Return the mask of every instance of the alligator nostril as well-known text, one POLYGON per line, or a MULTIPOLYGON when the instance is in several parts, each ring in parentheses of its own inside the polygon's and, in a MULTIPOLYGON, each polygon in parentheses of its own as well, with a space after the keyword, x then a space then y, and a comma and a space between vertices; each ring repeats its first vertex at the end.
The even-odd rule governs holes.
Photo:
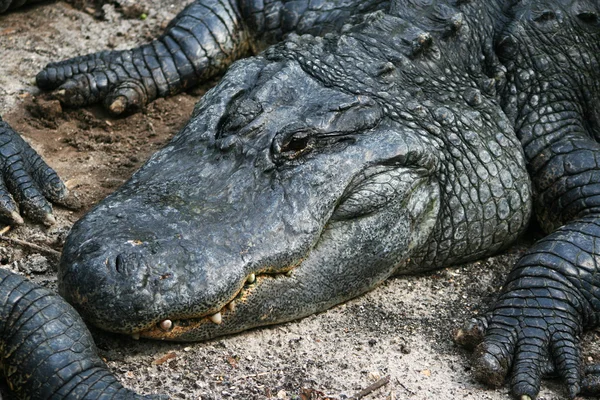
POLYGON ((125 271, 125 257, 121 254, 119 254, 116 258, 115 265, 116 271, 120 273, 124 273, 125 271))
MULTIPOLYGON (((148 273, 142 254, 135 252, 121 252, 114 259, 114 267, 116 272, 126 277, 131 277, 136 276, 140 278, 148 273)), ((170 278, 171 274, 169 273, 160 274, 159 280, 166 280, 170 278)))

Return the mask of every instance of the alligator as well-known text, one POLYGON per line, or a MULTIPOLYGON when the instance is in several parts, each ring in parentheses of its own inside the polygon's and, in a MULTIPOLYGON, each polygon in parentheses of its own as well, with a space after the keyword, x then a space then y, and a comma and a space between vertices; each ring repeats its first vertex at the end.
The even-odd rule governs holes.
POLYGON ((596 214, 599 210, 598 122, 600 3, 588 0, 544 0, 240 1, 197 0, 180 13, 158 40, 128 51, 106 51, 48 65, 37 77, 38 86, 52 91, 65 105, 80 106, 102 101, 114 115, 137 110, 155 98, 175 93, 229 69, 219 83, 200 100, 187 126, 123 185, 74 225, 65 245, 59 267, 59 292, 89 322, 107 330, 141 337, 182 341, 203 340, 256 327, 301 318, 361 295, 390 276, 427 271, 492 255, 512 243, 525 231, 533 213, 548 235, 533 246, 515 265, 490 312, 467 323, 456 335, 457 343, 474 347, 473 373, 479 380, 497 387, 508 377, 513 395, 524 400, 536 397, 543 376, 556 375, 564 380, 571 398, 583 391, 598 393, 598 367, 585 377, 579 343, 582 330, 599 326, 600 310, 596 239, 600 232, 596 214), (232 63, 237 59, 269 46, 262 54, 232 63))

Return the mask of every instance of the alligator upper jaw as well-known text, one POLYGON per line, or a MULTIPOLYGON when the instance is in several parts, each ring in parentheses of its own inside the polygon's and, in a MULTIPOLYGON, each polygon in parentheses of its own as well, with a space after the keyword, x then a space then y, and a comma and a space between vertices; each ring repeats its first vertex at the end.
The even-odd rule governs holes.
MULTIPOLYGON (((149 338, 185 341, 204 340, 261 326, 289 321, 321 311, 368 291, 389 276, 396 267, 408 258, 409 251, 427 239, 436 220, 439 209, 439 187, 425 170, 368 163, 368 167, 360 167, 359 160, 365 160, 363 148, 356 147, 345 162, 336 156, 336 164, 347 163, 340 171, 331 168, 315 169, 308 163, 298 166, 291 182, 284 190, 279 186, 284 179, 269 180, 260 187, 269 189, 252 192, 247 188, 254 175, 242 175, 237 182, 246 184, 235 191, 251 196, 251 203, 264 205, 251 217, 238 211, 234 206, 213 197, 209 203, 205 195, 207 190, 215 190, 215 185, 190 185, 208 189, 183 204, 173 200, 182 197, 176 190, 179 182, 171 182, 164 201, 148 202, 147 195, 127 186, 109 198, 74 226, 65 246, 59 272, 59 289, 61 294, 78 309, 85 319, 106 330, 149 338), (356 200, 378 188, 383 179, 385 196, 379 201, 357 206, 356 200), (318 195, 307 196, 304 188, 313 185, 312 178, 319 182, 318 195), (189 204, 198 204, 203 214, 191 219, 189 204), (253 273, 257 283, 245 285, 253 273)), ((366 137, 364 146, 367 150, 374 147, 377 137, 366 137)), ((402 150, 407 138, 406 132, 397 135, 402 150)), ((154 199, 161 193, 155 189, 149 195, 154 199)))

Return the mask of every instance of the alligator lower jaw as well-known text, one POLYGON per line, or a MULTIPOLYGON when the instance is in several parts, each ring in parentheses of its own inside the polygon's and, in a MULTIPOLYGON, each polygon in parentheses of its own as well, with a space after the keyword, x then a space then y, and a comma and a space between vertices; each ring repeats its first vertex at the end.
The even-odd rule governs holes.
POLYGON ((292 276, 294 269, 301 263, 298 263, 280 273, 268 273, 264 272, 256 274, 250 274, 239 291, 216 313, 197 316, 190 316, 182 318, 162 320, 147 329, 135 332, 130 336, 136 340, 141 338, 176 341, 179 340, 188 333, 199 329, 202 325, 209 324, 213 324, 220 325, 228 316, 236 312, 236 304, 244 303, 249 295, 267 279, 284 279, 292 276))

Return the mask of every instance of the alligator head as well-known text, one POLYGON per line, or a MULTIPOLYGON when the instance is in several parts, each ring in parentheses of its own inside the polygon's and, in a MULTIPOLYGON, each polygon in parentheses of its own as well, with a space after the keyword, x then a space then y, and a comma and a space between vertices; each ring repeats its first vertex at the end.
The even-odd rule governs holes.
POLYGON ((147 337, 180 340, 198 340, 302 317, 325 309, 371 289, 408 261, 412 251, 425 243, 435 225, 440 207, 439 185, 434 177, 439 163, 437 145, 418 126, 408 127, 377 93, 360 88, 385 84, 396 67, 386 59, 356 68, 355 75, 337 80, 343 62, 357 63, 365 55, 352 53, 363 36, 348 36, 339 40, 297 37, 262 56, 237 63, 197 106, 191 121, 168 146, 154 155, 124 186, 103 201, 73 227, 64 250, 59 272, 60 292, 91 322, 105 329, 147 337), (303 45, 312 58, 303 57, 303 45))

